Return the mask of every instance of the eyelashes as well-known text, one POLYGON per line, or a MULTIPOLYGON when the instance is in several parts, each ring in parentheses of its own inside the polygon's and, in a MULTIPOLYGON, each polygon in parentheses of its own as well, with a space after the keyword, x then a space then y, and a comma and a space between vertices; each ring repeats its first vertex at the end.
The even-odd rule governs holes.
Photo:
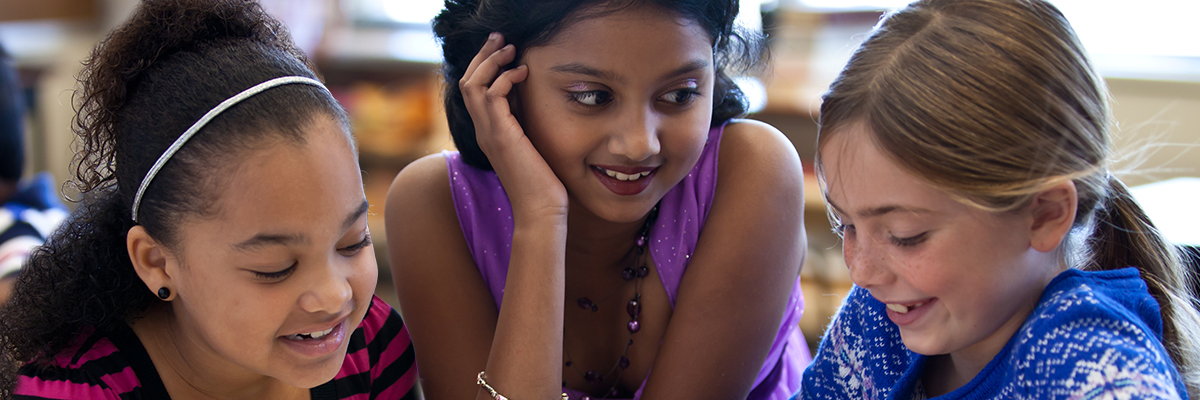
POLYGON ((920 244, 924 242, 928 237, 928 232, 924 232, 913 236, 902 238, 894 237, 890 237, 891 243, 899 247, 912 247, 920 244))
POLYGON ((286 269, 274 272, 265 272, 253 271, 254 275, 259 278, 265 280, 273 281, 282 279, 290 275, 296 270, 297 263, 294 263, 286 269))
MULTIPOLYGON (((566 97, 570 101, 586 107, 601 107, 610 103, 614 100, 614 96, 611 92, 604 90, 583 90, 586 85, 573 85, 566 90, 566 97)), ((690 104, 703 95, 694 82, 690 82, 684 86, 670 91, 660 96, 655 100, 674 106, 684 106, 690 104)))
POLYGON ((366 234, 361 241, 352 245, 337 250, 342 254, 347 256, 356 254, 364 248, 372 244, 372 240, 370 234, 366 234))
MULTIPOLYGON (((888 239, 890 243, 898 247, 913 247, 925 242, 928 238, 930 232, 926 231, 909 237, 897 237, 889 235, 888 239)), ((835 234, 844 239, 847 234, 852 236, 856 233, 854 225, 840 224, 832 229, 835 234)))
MULTIPOLYGON (((267 281, 280 281, 289 276, 297 269, 298 263, 293 262, 290 266, 282 270, 271 272, 251 271, 256 278, 267 281)), ((362 240, 352 245, 337 249, 340 254, 347 257, 351 257, 359 254, 361 250, 371 245, 372 241, 369 232, 362 240)))

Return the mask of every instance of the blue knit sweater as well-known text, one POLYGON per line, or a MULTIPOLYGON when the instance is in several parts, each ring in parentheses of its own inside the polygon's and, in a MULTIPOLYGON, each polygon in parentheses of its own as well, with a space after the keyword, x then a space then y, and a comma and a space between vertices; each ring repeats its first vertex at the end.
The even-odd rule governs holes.
MULTIPOLYGON (((1162 324, 1159 307, 1134 267, 1093 273, 1070 269, 1053 279, 1045 289, 1037 306, 1020 329, 997 355, 966 385, 937 399, 1187 399, 1186 389, 1161 341, 1162 324)), ((886 317, 885 305, 871 297, 867 290, 854 287, 826 333, 813 362, 803 374, 802 389, 795 399, 926 399, 920 379, 927 358, 904 348, 897 326, 886 317)))

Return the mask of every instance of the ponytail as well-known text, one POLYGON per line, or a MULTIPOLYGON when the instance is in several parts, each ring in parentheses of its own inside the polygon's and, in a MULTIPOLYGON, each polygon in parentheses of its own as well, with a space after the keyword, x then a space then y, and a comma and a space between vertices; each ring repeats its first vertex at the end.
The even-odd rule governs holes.
POLYGON ((1108 194, 1095 210, 1093 233, 1088 241, 1089 258, 1083 269, 1100 270, 1124 268, 1130 266, 1137 267, 1151 294, 1159 303, 1163 324, 1163 342, 1183 378, 1192 399, 1200 398, 1200 316, 1194 306, 1195 293, 1190 293, 1191 272, 1184 267, 1176 250, 1152 223, 1122 182, 1114 177, 1108 177, 1108 194))
POLYGON ((63 225, 40 247, 34 251, 18 277, 13 296, 0 313, 0 398, 10 398, 14 388, 17 369, 24 364, 58 353, 85 326, 92 326, 99 332, 114 332, 134 313, 146 309, 155 299, 136 274, 127 253, 124 235, 133 225, 128 212, 112 188, 94 190, 63 225))

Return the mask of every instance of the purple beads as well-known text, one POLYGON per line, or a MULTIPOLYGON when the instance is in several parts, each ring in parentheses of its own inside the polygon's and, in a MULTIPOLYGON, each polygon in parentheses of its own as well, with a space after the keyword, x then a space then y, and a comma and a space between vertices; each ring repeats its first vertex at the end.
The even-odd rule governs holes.
POLYGON ((622 276, 623 280, 628 281, 634 278, 636 273, 635 270, 629 267, 627 267, 622 270, 622 276))
POLYGON ((640 316, 640 301, 636 300, 630 300, 627 306, 627 312, 631 319, 636 319, 640 316))
POLYGON ((638 321, 634 320, 629 322, 627 326, 628 330, 632 333, 637 333, 640 329, 640 325, 638 321))
POLYGON ((649 272, 648 268, 644 266, 642 266, 637 269, 636 274, 638 278, 643 278, 647 276, 648 276, 649 272))
POLYGON ((595 384, 601 382, 601 377, 600 373, 594 370, 590 370, 585 373, 584 377, 587 382, 595 384))
POLYGON ((577 299, 577 305, 581 308, 585 309, 589 309, 594 312, 598 311, 598 306, 594 303, 587 297, 582 297, 577 299))
POLYGON ((630 363, 629 359, 625 356, 621 356, 620 361, 619 359, 618 365, 621 369, 625 369, 629 367, 630 363))

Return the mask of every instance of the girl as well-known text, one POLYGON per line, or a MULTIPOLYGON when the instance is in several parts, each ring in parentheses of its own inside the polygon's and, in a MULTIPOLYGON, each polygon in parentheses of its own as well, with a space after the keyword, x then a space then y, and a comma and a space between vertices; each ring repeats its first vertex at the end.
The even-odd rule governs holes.
POLYGON ((4 397, 69 399, 164 398, 278 399, 415 398, 411 342, 398 315, 372 294, 377 276, 355 150, 344 111, 316 78, 281 26, 251 0, 154 0, 141 3, 131 20, 104 39, 84 66, 77 129, 82 147, 77 181, 86 198, 68 222, 39 249, 21 275, 14 299, 0 318, 0 347, 4 353, 4 397))
POLYGON ((860 48, 824 97, 818 146, 818 169, 855 287, 836 316, 804 378, 802 398, 906 399, 911 398, 1185 398, 1200 394, 1198 370, 1200 327, 1184 285, 1187 272, 1121 183, 1109 173, 1110 116, 1104 83, 1094 72, 1070 26, 1059 11, 1043 0, 920 0, 886 17, 860 48))
POLYGON ((726 0, 662 1, 493 0, 449 2, 433 23, 445 54, 446 107, 452 133, 459 151, 422 158, 400 173, 392 186, 386 215, 393 266, 403 312, 411 327, 427 396, 432 399, 668 398, 681 399, 783 398, 795 389, 808 352, 796 328, 802 304, 796 277, 806 248, 802 220, 802 174, 797 154, 785 137, 768 125, 731 119, 744 111, 740 93, 727 76, 727 68, 757 60, 754 44, 732 31, 738 2, 726 0))

